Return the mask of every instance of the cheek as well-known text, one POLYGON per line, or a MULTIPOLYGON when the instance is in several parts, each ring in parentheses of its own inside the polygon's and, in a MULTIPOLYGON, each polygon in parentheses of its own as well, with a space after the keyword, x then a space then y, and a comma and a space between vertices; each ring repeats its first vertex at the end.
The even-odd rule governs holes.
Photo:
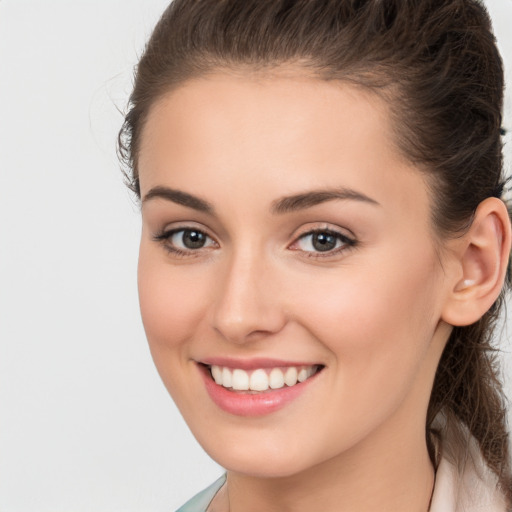
POLYGON ((309 286, 319 300, 313 300, 299 313, 304 321, 308 318, 308 329, 330 352, 329 388, 333 390, 327 411, 315 411, 317 415, 328 415, 326 438, 332 439, 344 449, 357 441, 402 409, 401 405, 407 401, 414 417, 422 418, 423 390, 429 389, 429 352, 435 329, 436 291, 432 274, 418 260, 419 266, 388 268, 380 267, 379 272, 370 271, 359 276, 355 269, 351 269, 338 285, 327 288, 319 282, 309 286), (417 398, 410 401, 409 396, 417 398))
POLYGON ((184 416, 188 417, 194 410, 193 404, 198 404, 202 397, 197 388, 189 384, 191 380, 197 378, 197 371, 190 354, 191 341, 197 333, 197 329, 204 315, 205 281, 201 276, 193 276, 179 267, 168 265, 165 254, 159 253, 151 247, 146 247, 142 242, 139 255, 138 278, 139 299, 141 314, 151 354, 157 370, 165 386, 184 416))
POLYGON ((154 255, 154 248, 146 247, 143 242, 140 249, 138 269, 138 285, 141 314, 148 341, 154 357, 158 350, 178 349, 185 341, 191 337, 199 319, 202 314, 201 300, 203 279, 199 276, 192 275, 165 263, 165 255, 159 254, 154 255))
POLYGON ((300 288, 309 290, 309 300, 296 307, 297 314, 310 332, 330 350, 334 363, 338 370, 335 375, 345 383, 339 387, 352 393, 357 389, 362 393, 381 393, 386 389, 404 387, 413 380, 419 367, 425 359, 437 325, 439 285, 434 268, 434 254, 419 247, 412 251, 406 263, 398 254, 386 259, 378 257, 379 264, 348 267, 341 270, 338 275, 301 283, 300 288))
POLYGON ((308 291, 307 295, 308 299, 301 304, 297 301, 296 306, 301 312, 297 315, 309 321, 310 325, 314 331, 321 330, 320 339, 337 339, 337 333, 353 333, 345 342, 354 349, 362 349, 385 342, 384 336, 394 332, 394 337, 399 338, 406 332, 414 332, 427 324, 431 325, 435 314, 436 292, 433 285, 434 277, 428 265, 423 266, 419 263, 413 266, 399 265, 387 267, 377 266, 373 271, 366 265, 360 269, 349 268, 336 275, 324 276, 320 279, 314 277, 309 283, 301 282, 297 288, 308 291))

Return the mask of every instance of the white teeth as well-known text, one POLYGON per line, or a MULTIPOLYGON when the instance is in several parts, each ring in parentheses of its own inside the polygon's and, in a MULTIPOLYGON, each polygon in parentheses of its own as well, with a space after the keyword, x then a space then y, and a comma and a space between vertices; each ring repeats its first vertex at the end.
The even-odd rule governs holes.
POLYGON ((211 365, 211 374, 216 384, 238 391, 254 391, 261 392, 270 389, 280 389, 286 386, 290 387, 304 381, 316 373, 317 366, 299 367, 289 367, 283 372, 282 368, 262 369, 257 369, 251 372, 240 369, 232 369, 215 365, 211 365))
POLYGON ((308 377, 308 373, 307 369, 303 368, 298 372, 298 374, 297 378, 298 382, 302 382, 306 380, 308 377))
POLYGON ((223 368, 222 371, 222 386, 227 388, 232 387, 232 375, 231 371, 227 368, 223 368))
POLYGON ((283 387, 285 382, 283 372, 279 368, 275 368, 271 370, 269 377, 269 384, 270 388, 275 389, 279 389, 283 387))
POLYGON ((292 386, 296 384, 297 383, 297 379, 298 373, 296 368, 294 367, 289 367, 286 372, 284 378, 285 384, 288 386, 292 386))
POLYGON ((214 379, 217 384, 222 385, 223 381, 223 373, 222 369, 218 366, 212 366, 211 368, 211 372, 214 379))
POLYGON ((234 369, 232 375, 232 388, 235 390, 249 390, 249 376, 247 372, 243 370, 239 369, 234 369))
POLYGON ((253 372, 250 377, 249 385, 249 389, 255 391, 264 391, 268 389, 269 385, 269 379, 266 372, 262 369, 258 369, 253 372))

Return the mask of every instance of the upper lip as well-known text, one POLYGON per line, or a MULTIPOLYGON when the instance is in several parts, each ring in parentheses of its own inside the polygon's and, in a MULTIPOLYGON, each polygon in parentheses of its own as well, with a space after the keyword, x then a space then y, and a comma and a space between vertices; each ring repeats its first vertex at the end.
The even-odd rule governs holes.
POLYGON ((224 367, 247 370, 251 370, 280 367, 297 367, 321 365, 317 362, 293 361, 289 361, 280 359, 268 358, 260 358, 242 359, 223 357, 212 357, 199 360, 196 362, 209 366, 217 366, 224 367))

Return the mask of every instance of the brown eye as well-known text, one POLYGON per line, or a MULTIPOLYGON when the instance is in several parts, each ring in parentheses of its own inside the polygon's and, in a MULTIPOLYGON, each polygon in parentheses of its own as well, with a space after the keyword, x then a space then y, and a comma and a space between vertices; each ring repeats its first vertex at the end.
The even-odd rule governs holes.
POLYGON ((314 233, 312 237, 311 243, 315 250, 322 252, 333 250, 336 246, 337 240, 336 236, 330 233, 314 233))
POLYGON ((177 229, 172 229, 155 236, 155 240, 163 244, 168 251, 174 253, 191 253, 203 249, 219 247, 218 245, 212 238, 202 231, 194 228, 181 228, 177 229))
POLYGON ((302 251, 312 256, 319 253, 325 253, 327 256, 330 252, 334 254, 347 248, 355 245, 356 241, 338 232, 327 230, 319 230, 317 231, 311 231, 299 237, 292 247, 293 249, 302 251))
POLYGON ((181 243, 185 248, 190 249, 198 249, 204 247, 207 241, 208 237, 203 232, 195 230, 183 230, 177 233, 171 238, 177 237, 179 240, 181 237, 181 243))

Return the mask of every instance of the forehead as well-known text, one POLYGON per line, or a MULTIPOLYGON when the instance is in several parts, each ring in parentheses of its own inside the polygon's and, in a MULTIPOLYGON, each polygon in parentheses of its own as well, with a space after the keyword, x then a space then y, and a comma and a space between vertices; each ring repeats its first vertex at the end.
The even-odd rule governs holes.
POLYGON ((341 186, 362 190, 366 195, 383 196, 389 193, 401 202, 409 202, 411 207, 418 206, 418 197, 410 197, 417 193, 426 197, 427 190, 422 174, 404 158, 396 147, 393 128, 387 103, 374 93, 357 86, 337 81, 329 82, 289 72, 285 74, 242 74, 219 73, 186 82, 157 101, 150 111, 141 139, 139 166, 142 197, 153 186, 168 185, 202 195, 223 191, 226 197, 254 193, 255 178, 267 196, 292 194, 306 189, 341 186))
POLYGON ((371 139, 373 130, 386 139, 386 147, 394 147, 388 106, 383 99, 369 89, 336 80, 326 81, 288 70, 268 72, 218 72, 186 81, 160 98, 151 106, 142 135, 141 150, 161 133, 160 128, 172 129, 172 121, 181 125, 180 131, 172 135, 185 137, 209 135, 207 131, 227 129, 235 130, 243 128, 243 134, 264 139, 266 133, 268 143, 273 130, 280 130, 280 142, 284 143, 289 135, 300 135, 297 130, 315 132, 315 140, 323 139, 328 143, 333 136, 340 140, 348 135, 342 128, 351 123, 350 131, 354 138, 368 133, 359 140, 371 139), (193 128, 193 134, 182 130, 187 128, 193 128))

